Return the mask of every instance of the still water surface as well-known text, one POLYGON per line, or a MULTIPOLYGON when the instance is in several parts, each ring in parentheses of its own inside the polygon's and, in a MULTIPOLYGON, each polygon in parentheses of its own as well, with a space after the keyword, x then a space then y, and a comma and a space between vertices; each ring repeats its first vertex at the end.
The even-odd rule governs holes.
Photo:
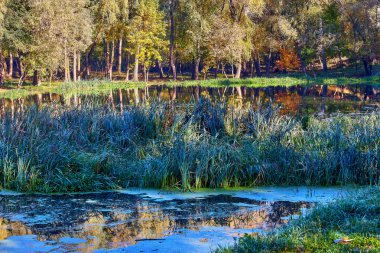
POLYGON ((220 245, 233 244, 235 240, 245 234, 264 233, 286 224, 289 220, 303 214, 318 201, 324 201, 343 193, 342 189, 274 188, 261 188, 249 190, 228 192, 229 191, 215 191, 193 194, 138 190, 81 194, 51 195, 16 195, 0 194, 0 252, 104 252, 108 251, 119 252, 209 252, 220 245))
POLYGON ((314 114, 353 113, 373 111, 380 108, 380 87, 368 85, 342 86, 315 85, 307 87, 300 86, 284 87, 251 88, 247 87, 233 87, 211 88, 197 86, 193 87, 183 87, 151 86, 143 88, 111 90, 102 94, 92 95, 86 95, 68 94, 64 95, 48 93, 35 95, 20 99, 0 99, 0 107, 3 111, 7 109, 16 110, 33 105, 56 104, 79 106, 90 101, 94 101, 101 104, 106 103, 122 110, 124 106, 133 105, 153 100, 158 101, 170 101, 179 105, 190 102, 195 101, 201 97, 207 97, 214 101, 225 101, 236 106, 249 104, 253 106, 259 106, 263 104, 271 103, 275 105, 280 105, 283 113, 290 114, 314 114))

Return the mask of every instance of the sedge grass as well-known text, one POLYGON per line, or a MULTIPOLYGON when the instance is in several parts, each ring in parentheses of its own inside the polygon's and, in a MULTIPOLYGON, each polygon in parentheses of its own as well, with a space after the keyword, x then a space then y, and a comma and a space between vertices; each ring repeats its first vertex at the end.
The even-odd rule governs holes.
POLYGON ((78 107, 57 105, 49 105, 41 108, 33 107, 3 114, 0 118, 0 169, 0 187, 8 189, 33 192, 63 192, 103 190, 130 186, 153 187, 175 187, 183 190, 208 187, 248 187, 262 185, 378 185, 380 178, 380 111, 364 115, 340 115, 327 119, 314 117, 300 118, 280 115, 277 109, 269 105, 256 109, 251 107, 235 108, 223 102, 217 103, 203 98, 198 101, 177 108, 176 103, 151 101, 127 107, 121 113, 111 106, 89 102, 78 107))

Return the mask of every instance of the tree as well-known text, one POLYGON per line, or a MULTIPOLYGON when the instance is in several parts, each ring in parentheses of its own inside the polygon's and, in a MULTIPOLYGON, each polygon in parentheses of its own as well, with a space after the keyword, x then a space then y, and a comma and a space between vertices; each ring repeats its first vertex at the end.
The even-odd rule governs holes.
MULTIPOLYGON (((64 0, 59 2, 47 0, 9 0, 7 3, 7 11, 5 21, 5 26, 4 43, 11 51, 18 52, 25 70, 23 75, 20 79, 19 86, 23 83, 29 71, 33 72, 33 85, 39 85, 41 74, 51 73, 59 67, 63 65, 65 72, 65 81, 70 80, 69 53, 74 54, 85 49, 90 42, 91 28, 91 24, 86 6, 86 0, 64 0)), ((74 75, 76 80, 75 68, 74 75)))
POLYGON ((200 66, 202 58, 205 58, 207 54, 207 36, 210 34, 212 17, 213 17, 218 9, 212 0, 206 0, 202 1, 198 0, 190 0, 181 2, 182 11, 180 15, 184 18, 179 28, 180 32, 179 31, 180 36, 178 36, 179 46, 178 46, 183 53, 185 59, 193 62, 193 67, 192 78, 198 80, 200 75, 200 66))
POLYGON ((4 60, 2 48, 3 41, 2 43, 3 31, 3 25, 5 9, 5 1, 1 1, 0 4, 0 85, 2 85, 4 81, 4 77, 5 73, 4 68, 4 60))
MULTIPOLYGON (((209 50, 208 65, 213 65, 216 69, 219 64, 224 64, 228 63, 232 66, 237 65, 237 67, 241 66, 241 63, 243 55, 249 55, 249 47, 246 43, 244 30, 235 22, 233 22, 229 19, 222 16, 214 16, 211 22, 212 27, 207 37, 208 49, 209 50)), ((236 73, 235 77, 240 79, 240 73, 236 73)))
POLYGON ((128 51, 135 56, 134 71, 134 81, 138 81, 139 67, 140 63, 143 66, 144 70, 145 81, 147 81, 149 68, 154 64, 157 59, 161 61, 161 56, 160 52, 167 44, 165 38, 166 34, 165 32, 166 26, 164 22, 164 13, 159 10, 158 0, 141 0, 137 6, 133 17, 130 21, 130 25, 128 27, 128 32, 126 37, 128 42, 128 51))
POLYGON ((24 74, 20 79, 19 86, 23 83, 29 70, 33 72, 33 85, 39 85, 39 71, 46 71, 46 69, 56 69, 58 66, 59 45, 55 31, 54 23, 55 13, 51 1, 23 0, 9 0, 6 4, 7 10, 4 21, 4 44, 12 51, 18 52, 25 68, 24 74))
POLYGON ((235 55, 238 55, 238 60, 235 64, 237 69, 236 73, 235 78, 241 78, 242 65, 243 61, 250 57, 249 52, 252 48, 251 40, 249 38, 253 35, 252 31, 253 31, 254 21, 257 17, 261 15, 266 5, 264 0, 228 0, 228 10, 224 3, 227 1, 223 1, 222 10, 227 9, 227 13, 233 23, 233 26, 236 31, 236 35, 241 33, 243 35, 235 45, 236 45, 235 55))
POLYGON ((379 4, 377 0, 369 0, 353 1, 343 0, 338 2, 340 10, 343 15, 342 20, 346 25, 344 30, 344 34, 348 35, 348 47, 350 51, 360 59, 363 63, 366 75, 372 75, 372 67, 375 59, 380 53, 380 46, 378 42, 380 38, 380 28, 377 21, 377 9, 379 4))
POLYGON ((60 61, 65 71, 65 81, 71 81, 70 70, 70 58, 72 58, 73 81, 77 81, 78 77, 78 63, 79 55, 86 50, 91 43, 93 26, 91 16, 89 10, 86 5, 88 1, 84 0, 64 0, 60 1, 53 1, 53 7, 56 11, 56 17, 54 20, 54 26, 56 29, 56 34, 60 43, 63 56, 63 65, 62 60, 60 61))
POLYGON ((96 0, 95 9, 96 7, 95 16, 96 28, 97 32, 103 40, 104 48, 104 57, 106 65, 106 71, 110 80, 112 80, 113 69, 114 63, 115 45, 116 41, 120 41, 120 40, 123 35, 126 24, 128 20, 129 8, 129 2, 126 0, 96 0))

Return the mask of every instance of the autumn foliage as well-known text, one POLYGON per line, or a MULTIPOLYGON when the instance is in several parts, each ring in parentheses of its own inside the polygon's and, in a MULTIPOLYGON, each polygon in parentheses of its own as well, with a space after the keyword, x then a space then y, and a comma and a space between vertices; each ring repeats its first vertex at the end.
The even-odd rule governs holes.
POLYGON ((280 48, 279 50, 280 58, 277 62, 276 60, 276 66, 280 71, 293 70, 297 70, 300 68, 301 64, 300 60, 294 50, 289 50, 285 48, 280 48))

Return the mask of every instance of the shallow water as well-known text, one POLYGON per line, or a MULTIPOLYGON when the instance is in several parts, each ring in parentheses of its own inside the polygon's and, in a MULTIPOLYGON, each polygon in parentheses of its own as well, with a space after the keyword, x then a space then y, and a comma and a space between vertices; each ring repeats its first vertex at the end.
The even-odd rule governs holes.
POLYGON ((56 103, 66 105, 73 105, 78 106, 89 101, 95 101, 99 103, 110 104, 116 108, 122 110, 124 106, 142 103, 148 100, 173 101, 171 102, 181 104, 196 100, 203 96, 216 101, 224 100, 231 104, 249 104, 256 106, 268 103, 281 106, 283 113, 290 114, 323 114, 359 112, 366 112, 375 110, 380 108, 380 87, 368 85, 342 86, 315 85, 308 87, 299 86, 285 87, 268 87, 262 88, 234 87, 210 88, 197 86, 193 87, 183 87, 151 86, 143 88, 111 90, 105 94, 91 95, 62 95, 49 93, 30 96, 22 99, 0 99, 0 107, 4 110, 8 109, 15 110, 33 105, 39 105, 56 103))
POLYGON ((231 191, 211 191, 196 193, 183 193, 148 190, 129 190, 114 192, 56 195, 13 195, 8 192, 0 195, 0 252, 102 252, 106 251, 125 252, 209 252, 220 245, 234 244, 235 239, 246 234, 265 233, 281 226, 303 214, 317 202, 325 202, 346 192, 342 189, 278 188, 259 188, 253 190, 231 191))

